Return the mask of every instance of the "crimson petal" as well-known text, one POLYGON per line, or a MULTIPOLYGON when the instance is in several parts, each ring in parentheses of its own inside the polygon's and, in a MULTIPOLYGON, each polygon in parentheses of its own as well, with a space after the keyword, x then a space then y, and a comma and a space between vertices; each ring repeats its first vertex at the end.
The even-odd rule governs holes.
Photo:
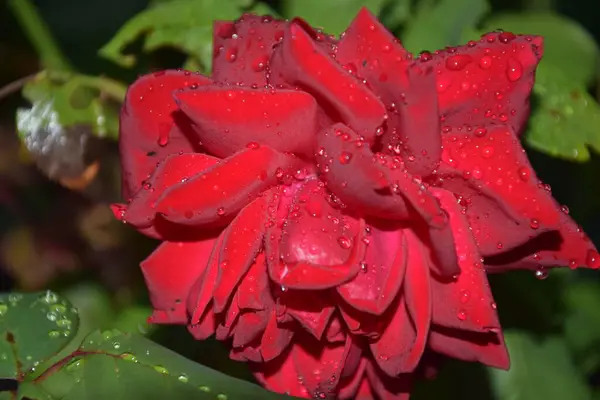
POLYGON ((218 275, 213 294, 214 307, 216 313, 222 312, 235 288, 251 266, 262 245, 267 214, 266 210, 269 200, 263 197, 255 200, 243 209, 230 224, 225 235, 221 250, 218 275))
POLYGON ((482 363, 489 366, 504 369, 508 369, 510 365, 509 355, 504 342, 503 336, 501 331, 478 332, 455 330, 434 326, 431 331, 428 343, 428 347, 432 350, 452 358, 467 361, 473 361, 482 363))
POLYGON ((319 341, 329 324, 332 316, 335 310, 334 306, 328 301, 324 293, 310 291, 302 294, 296 292, 286 291, 279 296, 279 301, 285 305, 285 312, 294 318, 305 330, 311 334, 319 341))
POLYGON ((294 331, 288 323, 278 323, 277 319, 277 315, 274 309, 272 308, 269 319, 261 340, 260 351, 264 361, 266 363, 280 356, 284 350, 286 350, 294 335, 294 331))
POLYGON ((327 398, 332 396, 335 392, 347 357, 352 345, 352 338, 348 335, 344 344, 337 344, 317 342, 314 338, 308 338, 294 345, 291 352, 291 356, 296 370, 297 378, 307 390, 310 395, 314 398, 327 398))
POLYGON ((210 153, 220 157, 226 157, 246 147, 259 143, 283 152, 293 152, 297 154, 308 154, 312 152, 314 137, 310 134, 317 129, 317 104, 313 97, 304 92, 289 90, 257 89, 209 85, 197 89, 176 93, 175 98, 181 109, 198 127, 199 137, 203 145, 210 153))
MULTIPOLYGON (((376 365, 372 362, 367 364, 366 372, 371 389, 379 400, 408 400, 409 398, 413 380, 414 379, 412 374, 402 374, 398 376, 391 377, 378 370, 376 365)), ((366 400, 368 397, 362 397, 366 400)))
POLYGON ((467 45, 435 53, 430 62, 421 56, 421 60, 435 67, 437 75, 437 84, 440 112, 444 116, 445 124, 449 127, 458 127, 466 124, 474 127, 496 121, 508 124, 515 133, 520 134, 529 114, 529 96, 534 83, 535 70, 542 56, 543 38, 535 36, 517 36, 509 32, 485 34, 478 42, 471 42, 467 45))
POLYGON ((185 306, 185 301, 195 280, 204 273, 211 252, 215 241, 214 237, 202 241, 185 243, 163 242, 146 260, 141 263, 141 267, 150 295, 154 309, 160 311, 153 316, 152 323, 187 323, 188 317, 185 306))
POLYGON ((167 220, 185 225, 225 224, 245 206, 262 192, 277 183, 277 172, 293 165, 295 158, 278 152, 266 146, 259 146, 252 149, 246 149, 222 161, 218 164, 180 184, 169 187, 157 201, 156 210, 167 220))
POLYGON ((594 245, 579 226, 564 212, 560 219, 560 224, 557 231, 548 232, 537 237, 521 246, 499 255, 485 258, 485 264, 487 272, 499 272, 514 269, 527 269, 538 270, 549 267, 567 265, 571 268, 584 267, 596 269, 600 268, 600 256, 594 245))
POLYGON ((474 331, 484 332, 501 327, 495 309, 495 305, 482 263, 482 259, 473 238, 467 219, 463 216, 454 196, 449 192, 437 190, 433 193, 440 201, 443 208, 448 212, 459 262, 461 269, 461 274, 454 280, 443 282, 435 278, 431 279, 433 302, 432 323, 446 327, 474 331))
POLYGON ((407 264, 407 245, 405 236, 397 226, 382 227, 382 229, 372 225, 367 249, 364 262, 361 266, 363 273, 359 273, 352 281, 337 287, 337 291, 348 304, 359 310, 377 315, 383 314, 397 296, 403 281, 407 264))
POLYGON ((253 312, 246 312, 242 313, 235 327, 233 335, 233 342, 232 344, 234 348, 239 348, 247 346, 262 334, 267 325, 270 314, 266 309, 265 311, 253 312))
POLYGON ((261 252, 257 255, 253 264, 240 284, 237 289, 238 293, 238 305, 241 310, 263 310, 272 304, 273 300, 270 295, 269 281, 266 266, 266 259, 265 254, 261 252))
POLYGON ((409 248, 406 275, 405 293, 390 309, 390 318, 379 339, 370 345, 372 351, 378 366, 390 376, 396 376, 401 373, 413 372, 417 366, 425 349, 431 318, 432 309, 431 290, 429 279, 429 264, 419 239, 411 232, 407 230, 406 235, 407 244, 409 248))
POLYGON ((216 81, 231 84, 242 84, 246 86, 258 85, 263 87, 266 83, 266 72, 273 47, 282 40, 287 21, 275 20, 270 17, 264 17, 249 14, 245 14, 235 22, 225 21, 216 21, 213 30, 213 46, 214 50, 212 78, 216 81))
POLYGON ((369 84, 381 97, 389 111, 386 130, 382 139, 384 146, 392 149, 407 162, 406 167, 411 173, 423 176, 431 172, 438 163, 441 151, 435 74, 431 67, 421 71, 411 62, 411 56, 385 27, 377 19, 371 12, 364 7, 358 14, 339 42, 336 53, 336 60, 362 78, 366 79, 369 84))
MULTIPOLYGON (((517 138, 511 129, 500 125, 492 125, 487 127, 485 134, 475 135, 459 135, 449 134, 443 136, 444 152, 442 156, 445 163, 462 172, 464 176, 475 179, 484 188, 483 197, 472 196, 466 191, 466 212, 478 245, 484 256, 492 255, 521 244, 545 230, 557 228, 562 214, 559 206, 538 180, 517 138), (509 230, 505 218, 507 213, 499 213, 479 215, 490 203, 480 203, 489 197, 496 198, 500 204, 504 204, 504 210, 517 215, 513 220, 516 225, 514 231, 509 230), (476 207, 472 210, 469 209, 468 201, 470 196, 476 207), (518 226, 521 221, 526 221, 526 226, 518 226), (497 237, 496 231, 502 235, 497 237)), ((460 187, 456 187, 456 180, 450 179, 448 185, 460 194, 460 187)), ((493 203, 490 208, 496 208, 493 203)))
POLYGON ((204 154, 196 153, 190 153, 186 154, 176 154, 169 156, 162 162, 158 166, 150 178, 146 180, 143 186, 130 201, 120 219, 138 228, 145 228, 151 226, 154 221, 156 211, 154 207, 156 202, 162 195, 167 190, 171 187, 196 175, 201 174, 206 170, 216 165, 219 161, 218 159, 204 154))
POLYGON ((119 144, 123 173, 122 184, 123 198, 128 199, 142 187, 142 182, 147 179, 154 170, 157 163, 172 154, 195 152, 198 147, 194 132, 189 122, 177 113, 177 107, 170 94, 177 90, 193 86, 201 86, 211 83, 210 79, 198 74, 193 74, 188 71, 168 70, 142 76, 129 86, 120 117, 120 127, 119 144))
POLYGON ((370 142, 374 139, 377 129, 384 123, 385 113, 385 108, 374 93, 369 90, 367 86, 344 70, 341 66, 313 41, 309 34, 296 22, 292 22, 289 26, 282 43, 274 52, 271 61, 271 71, 270 80, 271 84, 289 84, 302 88, 315 96, 321 105, 326 105, 326 112, 331 115, 338 116, 340 120, 363 136, 370 142))

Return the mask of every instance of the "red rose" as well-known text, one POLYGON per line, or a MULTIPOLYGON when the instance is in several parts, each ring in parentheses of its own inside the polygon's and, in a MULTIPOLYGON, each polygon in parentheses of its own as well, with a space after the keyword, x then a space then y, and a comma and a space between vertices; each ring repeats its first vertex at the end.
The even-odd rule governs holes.
POLYGON ((300 19, 288 22, 247 15, 235 22, 217 22, 214 35, 214 71, 211 78, 185 71, 166 71, 142 77, 130 87, 120 121, 124 192, 129 204, 113 207, 119 218, 164 243, 141 265, 155 310, 151 319, 157 323, 185 324, 198 340, 216 333, 217 339, 232 341, 231 358, 248 361, 260 382, 270 390, 314 398, 407 398, 412 377, 426 350, 507 369, 509 361, 485 272, 515 268, 538 269, 558 265, 598 267, 598 252, 534 174, 518 139, 528 114, 528 99, 542 51, 542 38, 493 32, 466 46, 422 54, 414 59, 369 12, 363 9, 339 41, 312 29, 300 19))

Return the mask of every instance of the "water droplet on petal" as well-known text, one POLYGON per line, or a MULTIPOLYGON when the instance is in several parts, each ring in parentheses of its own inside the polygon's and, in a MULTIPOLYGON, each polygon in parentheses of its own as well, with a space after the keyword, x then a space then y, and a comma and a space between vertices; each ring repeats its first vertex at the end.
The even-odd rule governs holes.
POLYGON ((471 62, 472 58, 467 55, 454 55, 447 58, 445 62, 445 65, 448 70, 455 71, 459 71, 463 69, 471 62))
POLYGON ((352 246, 352 242, 348 237, 342 236, 338 238, 338 244, 344 249, 348 249, 352 246))
POLYGON ((489 56, 484 56, 480 59, 479 64, 480 68, 486 70, 490 68, 492 64, 492 58, 489 56))
POLYGON ((509 81, 514 82, 518 80, 522 77, 523 71, 523 67, 521 63, 517 60, 513 58, 509 58, 507 66, 506 74, 509 81))
POLYGON ((547 278, 548 276, 548 271, 545 270, 545 268, 541 267, 539 269, 535 271, 535 277, 540 280, 543 280, 547 278))
POLYGON ((530 227, 535 230, 537 230, 540 226, 540 224, 538 220, 534 218, 533 217, 530 221, 530 227))
POLYGON ((517 172, 520 179, 525 182, 529 181, 530 177, 530 172, 529 168, 525 167, 522 167, 518 168, 517 172))
POLYGON ((600 256, 598 252, 592 249, 590 249, 587 254, 586 261, 587 266, 591 268, 597 269, 600 268, 600 256))
POLYGON ((219 207, 217 210, 217 215, 220 216, 224 216, 225 214, 225 209, 223 207, 219 207))
POLYGON ((466 311, 464 310, 459 310, 457 314, 457 318, 461 321, 465 321, 467 317, 466 311))

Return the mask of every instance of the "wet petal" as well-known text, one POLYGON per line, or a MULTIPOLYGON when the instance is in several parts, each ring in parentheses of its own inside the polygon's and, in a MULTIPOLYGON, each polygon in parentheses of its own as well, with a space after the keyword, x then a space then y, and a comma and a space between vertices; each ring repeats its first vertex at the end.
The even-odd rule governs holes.
POLYGON ((217 326, 219 322, 217 317, 213 311, 211 306, 205 309, 204 314, 200 316, 199 320, 193 323, 188 325, 188 330, 193 337, 197 340, 204 340, 209 338, 215 333, 217 326))
MULTIPOLYGON (((535 36, 516 36, 509 32, 485 34, 479 41, 445 51, 436 52, 432 59, 424 62, 436 68, 440 112, 444 117, 444 124, 450 127, 457 127, 466 125, 474 127, 496 121, 508 124, 519 135, 529 115, 529 98, 534 81, 535 70, 542 56, 542 38, 535 36)), ((421 61, 426 59, 422 56, 421 61)))
MULTIPOLYGON (((459 170, 470 179, 475 179, 484 188, 483 197, 473 196, 468 192, 464 193, 466 202, 466 214, 480 250, 484 256, 492 255, 521 244, 546 230, 558 227, 561 214, 560 208, 537 178, 517 138, 511 130, 505 126, 488 126, 484 135, 447 135, 443 137, 444 148, 443 161, 459 170), (479 203, 492 196, 502 203, 508 206, 503 208, 507 213, 481 214, 490 203, 479 203), (502 219, 513 213, 517 215, 514 219, 514 223, 509 224, 502 219), (477 207, 471 210, 468 204, 470 197, 477 207), (506 229, 513 225, 515 230, 506 229), (522 226, 522 221, 526 221, 526 225, 522 226), (496 231, 502 236, 497 236, 496 231)), ((452 187, 452 178, 446 187, 460 191, 460 187, 452 187)))
POLYGON ((349 335, 344 344, 327 344, 318 342, 313 338, 308 338, 300 342, 296 341, 291 353, 298 379, 313 398, 325 398, 330 397, 334 394, 349 351, 352 345, 351 338, 349 335))
POLYGON ((278 393, 304 398, 310 398, 311 395, 298 378, 298 375, 293 358, 291 354, 294 350, 292 347, 289 351, 277 358, 268 362, 258 363, 250 363, 249 365, 255 378, 262 386, 271 391, 278 393))
POLYGON ((379 164, 379 160, 371 151, 367 143, 360 140, 358 135, 351 129, 342 124, 335 124, 318 135, 318 141, 317 162, 321 165, 322 178, 327 184, 328 188, 339 197, 346 206, 353 210, 359 210, 364 213, 378 217, 394 219, 409 219, 408 209, 402 196, 393 196, 389 189, 391 183, 388 172, 379 164))
POLYGON ((568 266, 572 268, 582 267, 596 269, 600 268, 600 256, 594 244, 578 225, 563 211, 558 230, 544 233, 522 245, 507 252, 490 257, 485 258, 485 267, 488 272, 500 272, 513 269, 528 269, 537 270, 544 274, 544 268, 560 266, 568 266))
POLYGON ((501 331, 491 332, 476 332, 456 330, 434 326, 431 331, 428 343, 428 347, 432 350, 450 357, 466 361, 471 361, 480 362, 489 366, 504 369, 508 369, 510 365, 510 360, 501 331))
POLYGON ((500 323, 495 308, 496 308, 482 263, 482 259, 477 248, 466 217, 461 214, 460 207, 451 193, 437 189, 434 193, 439 200, 443 208, 448 212, 459 262, 461 273, 456 279, 441 281, 435 278, 431 280, 433 303, 432 323, 446 327, 474 331, 487 331, 500 328, 500 323))
POLYGON ((370 142, 374 139, 377 129, 383 124, 385 116, 385 108, 374 93, 370 91, 366 85, 348 73, 332 58, 323 51, 299 24, 294 22, 289 25, 282 43, 274 52, 271 62, 271 84, 288 84, 299 87, 315 96, 321 105, 329 115, 344 123, 366 138, 370 142))
POLYGON ((158 163, 171 154, 186 153, 194 152, 198 147, 197 139, 189 121, 183 116, 178 114, 176 105, 171 96, 174 91, 188 87, 205 85, 211 83, 210 79, 198 74, 193 74, 188 71, 167 70, 143 76, 129 86, 120 117, 120 130, 119 143, 123 174, 123 198, 128 199, 142 188, 142 182, 150 176, 158 163))
POLYGON ((274 20, 270 17, 264 17, 255 15, 245 14, 235 22, 225 21, 216 21, 214 26, 213 41, 214 54, 213 59, 213 71, 212 76, 215 81, 233 84, 242 84, 246 86, 256 85, 263 86, 267 83, 265 72, 268 66, 268 62, 274 45, 280 42, 283 38, 284 30, 287 25, 287 21, 274 20))
POLYGON ((203 274, 200 275, 193 284, 189 292, 186 305, 188 314, 191 315, 191 324, 193 325, 198 323, 206 313, 206 308, 212 301, 212 295, 216 283, 218 272, 218 267, 220 250, 224 240, 224 233, 221 233, 215 244, 203 274))
POLYGON ((253 264, 237 288, 238 294, 238 305, 241 310, 263 310, 272 304, 273 301, 270 295, 269 279, 267 274, 265 254, 261 252, 257 255, 253 264))
POLYGON ((311 334, 318 340, 320 340, 327 327, 334 312, 335 308, 331 301, 328 301, 326 293, 309 291, 302 293, 290 290, 280 294, 279 301, 286 306, 286 313, 293 317, 305 330, 311 334))
POLYGON ((154 309, 161 311, 153 316, 152 323, 187 323, 188 317, 185 306, 185 301, 195 280, 202 276, 205 270, 215 242, 215 238, 208 238, 202 241, 186 243, 163 242, 146 260, 141 263, 141 267, 154 309))
POLYGON ((352 281, 337 287, 337 291, 348 304, 359 310, 378 315, 383 314, 398 294, 403 281, 407 262, 407 251, 408 247, 404 235, 398 226, 389 225, 381 228, 374 226, 370 227, 371 235, 365 238, 369 243, 364 261, 361 265, 361 272, 352 281))
MULTIPOLYGON (((377 368, 376 364, 372 362, 367 365, 366 371, 371 389, 377 397, 382 400, 408 400, 409 398, 412 387, 413 378, 412 374, 404 374, 394 377, 390 377, 377 368)), ((366 396, 362 398, 366 400, 366 396)))
POLYGON ((425 175, 431 172, 438 163, 441 150, 435 73, 431 67, 421 70, 420 65, 413 63, 411 54, 406 51, 399 42, 367 9, 363 8, 346 31, 338 45, 336 53, 336 60, 361 78, 366 80, 379 96, 387 107, 389 117, 386 122, 387 129, 383 132, 382 142, 385 147, 402 156, 407 163, 406 168, 412 174, 425 175))
POLYGON ((260 337, 264 331, 267 325, 271 313, 267 310, 262 311, 253 312, 245 312, 241 314, 234 330, 232 346, 235 348, 239 348, 247 346, 256 339, 260 337))
POLYGON ((277 172, 290 167, 294 162, 294 157, 285 155, 265 146, 260 146, 256 148, 244 150, 222 161, 210 169, 166 190, 156 203, 156 211, 164 216, 167 220, 185 225, 222 225, 227 223, 247 204, 278 181, 277 172))
POLYGON ((150 178, 145 181, 141 188, 130 201, 121 217, 122 220, 138 228, 142 228, 149 227, 154 221, 156 215, 155 204, 165 191, 174 186, 186 181, 192 177, 200 174, 219 163, 218 159, 204 154, 194 153, 189 153, 185 154, 175 154, 168 156, 165 160, 160 163, 150 178))
POLYGON ((210 85, 193 90, 184 91, 175 94, 176 99, 183 112, 197 125, 200 139, 204 147, 212 154, 222 157, 226 157, 249 146, 259 143, 283 152, 293 152, 297 154, 308 154, 312 152, 314 138, 312 134, 317 130, 317 104, 313 97, 304 92, 289 90, 257 89, 210 85))
POLYGON ((388 322, 379 339, 371 344, 371 350, 379 367, 390 376, 395 376, 401 373, 413 372, 419 362, 424 351, 428 335, 432 309, 431 290, 429 280, 429 265, 419 240, 412 232, 406 231, 406 237, 408 248, 408 257, 406 275, 405 294, 391 306, 388 322))
POLYGON ((267 215, 266 211, 268 199, 263 197, 255 200, 241 211, 228 227, 223 243, 219 260, 219 271, 216 284, 213 293, 213 299, 216 314, 224 310, 230 296, 253 263, 262 245, 267 215))
MULTIPOLYGON (((289 323, 278 323, 276 314, 274 309, 272 308, 269 319, 261 340, 260 349, 264 362, 267 363, 281 355, 281 354, 289 345, 294 335, 294 331, 289 323)), ((284 357, 283 356, 278 358, 280 359, 284 357)))
POLYGON ((359 264, 365 250, 365 245, 361 240, 364 230, 364 223, 343 215, 340 210, 334 209, 325 199, 325 190, 318 181, 310 180, 298 190, 290 209, 290 213, 282 228, 279 227, 276 215, 272 216, 265 244, 270 277, 285 289, 324 289, 336 286, 353 278, 358 272, 360 268, 359 264))

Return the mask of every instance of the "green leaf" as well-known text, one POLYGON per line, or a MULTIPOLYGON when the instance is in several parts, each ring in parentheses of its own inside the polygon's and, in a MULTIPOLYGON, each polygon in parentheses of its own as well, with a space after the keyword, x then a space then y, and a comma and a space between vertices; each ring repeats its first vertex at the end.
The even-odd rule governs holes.
POLYGON ((132 67, 136 61, 135 56, 130 54, 122 54, 126 47, 145 34, 144 50, 148 52, 163 47, 170 47, 180 50, 196 60, 206 71, 210 70, 212 54, 212 29, 214 20, 236 20, 252 2, 251 0, 173 0, 158 2, 129 20, 117 33, 100 51, 100 55, 124 67, 132 67))
POLYGON ((403 33, 400 37, 404 46, 410 51, 416 53, 427 50, 432 51, 449 46, 454 46, 462 43, 461 38, 465 35, 465 31, 472 31, 483 16, 488 12, 490 7, 487 0, 425 0, 418 3, 416 13, 409 21, 403 33))
POLYGON ((559 70, 548 66, 536 74, 536 83, 533 90, 534 91, 533 108, 525 138, 528 145, 537 150, 553 156, 581 162, 589 160, 590 156, 588 146, 600 153, 600 106, 594 98, 588 94, 583 87, 566 76, 559 70))
POLYGON ((395 32, 410 18, 412 9, 412 4, 410 0, 393 0, 387 2, 383 7, 379 14, 379 17, 381 21, 390 31, 395 32))
POLYGON ((487 30, 502 29, 516 33, 540 35, 544 37, 544 54, 539 69, 543 70, 547 67, 560 69, 569 80, 574 80, 584 85, 591 83, 596 78, 598 62, 600 51, 599 47, 592 36, 577 22, 563 16, 551 13, 530 13, 504 14, 495 16, 487 21, 485 25, 487 30))
POLYGON ((0 377, 17 379, 42 362, 52 357, 68 344, 75 334, 78 327, 78 315, 69 302, 52 292, 48 291, 44 293, 27 294, 15 293, 4 293, 0 295, 0 377))
POLYGON ((23 90, 23 95, 31 104, 31 108, 21 108, 17 110, 17 127, 20 138, 38 166, 52 178, 61 179, 65 178, 74 179, 79 178, 93 160, 89 159, 96 147, 92 144, 102 138, 116 139, 118 135, 118 110, 125 94, 125 86, 117 82, 108 79, 68 73, 42 72, 26 85, 23 90))
MULTIPOLYGON (((289 0, 283 3, 283 15, 288 18, 301 17, 305 19, 312 25, 316 27, 321 28, 326 32, 332 34, 337 35, 346 30, 348 26, 362 7, 368 8, 373 14, 378 15, 388 0, 331 0, 327 1, 321 0, 289 0)), ((406 2, 405 0, 399 2, 406 2)))
POLYGON ((592 373, 600 364, 600 314, 600 285, 595 282, 587 282, 581 282, 571 283, 564 292, 563 298, 569 312, 564 325, 565 338, 570 348, 573 352, 579 364, 586 373, 592 373))
POLYGON ((96 400, 111 399, 200 399, 223 400, 252 399, 282 399, 288 397, 267 391, 254 384, 233 378, 198 364, 162 347, 139 335, 126 334, 113 330, 103 332, 97 331, 88 336, 77 351, 44 372, 21 383, 18 393, 18 398, 28 397, 34 400, 49 399, 77 400, 82 399, 96 400))
POLYGON ((589 389, 573 364, 568 348, 563 339, 558 337, 549 337, 540 342, 523 332, 512 331, 514 332, 504 332, 511 359, 511 367, 509 371, 489 369, 489 375, 491 383, 495 390, 496 400, 588 400, 592 397, 589 389))

